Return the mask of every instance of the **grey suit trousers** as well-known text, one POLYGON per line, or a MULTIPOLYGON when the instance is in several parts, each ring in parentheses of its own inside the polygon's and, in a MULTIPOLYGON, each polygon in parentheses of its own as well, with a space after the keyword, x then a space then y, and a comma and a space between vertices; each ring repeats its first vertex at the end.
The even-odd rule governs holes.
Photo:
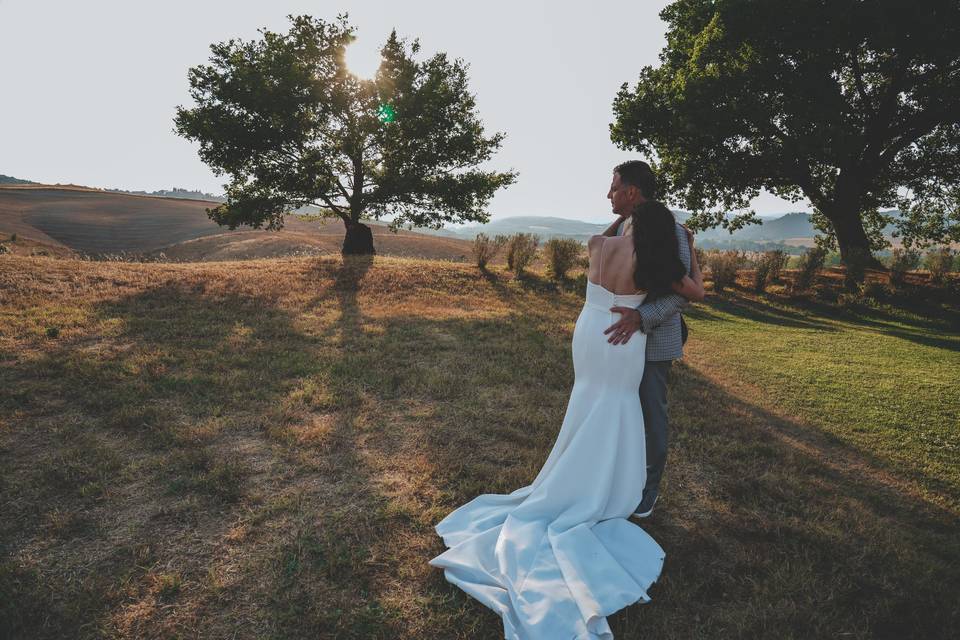
POLYGON ((667 455, 668 433, 668 420, 667 383, 672 361, 647 361, 639 390, 645 429, 647 465, 647 478, 642 501, 638 507, 639 511, 645 511, 651 507, 658 493, 667 455))

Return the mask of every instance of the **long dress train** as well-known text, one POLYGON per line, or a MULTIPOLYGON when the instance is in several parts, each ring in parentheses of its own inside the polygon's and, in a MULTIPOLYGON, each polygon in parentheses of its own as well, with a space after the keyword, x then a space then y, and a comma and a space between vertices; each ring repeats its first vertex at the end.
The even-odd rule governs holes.
POLYGON ((444 570, 446 579, 501 615, 507 640, 613 639, 605 617, 637 601, 648 602, 647 588, 658 578, 666 554, 651 536, 627 519, 640 502, 646 478, 645 436, 638 389, 644 371, 646 336, 637 331, 626 345, 610 345, 603 331, 619 317, 608 310, 614 306, 637 306, 646 294, 618 295, 588 280, 585 304, 577 320, 572 342, 575 381, 557 441, 533 483, 507 494, 483 494, 453 511, 435 526, 448 549, 429 563, 444 570))

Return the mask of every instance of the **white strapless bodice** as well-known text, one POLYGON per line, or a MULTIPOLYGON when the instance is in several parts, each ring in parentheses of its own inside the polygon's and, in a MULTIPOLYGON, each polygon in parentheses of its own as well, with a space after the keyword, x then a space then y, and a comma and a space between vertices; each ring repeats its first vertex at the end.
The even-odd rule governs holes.
POLYGON ((587 284, 585 300, 585 304, 596 307, 600 307, 607 310, 614 306, 635 307, 641 304, 645 300, 647 293, 631 294, 616 294, 596 283, 587 280, 587 284))

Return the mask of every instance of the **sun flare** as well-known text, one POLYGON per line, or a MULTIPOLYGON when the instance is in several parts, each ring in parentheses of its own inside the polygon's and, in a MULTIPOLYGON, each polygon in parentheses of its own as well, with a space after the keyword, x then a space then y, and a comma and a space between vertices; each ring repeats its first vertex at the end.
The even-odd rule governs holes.
POLYGON ((354 75, 360 78, 367 79, 373 79, 375 76, 381 62, 380 58, 379 51, 375 49, 371 50, 360 45, 355 41, 345 48, 345 63, 348 70, 354 75))

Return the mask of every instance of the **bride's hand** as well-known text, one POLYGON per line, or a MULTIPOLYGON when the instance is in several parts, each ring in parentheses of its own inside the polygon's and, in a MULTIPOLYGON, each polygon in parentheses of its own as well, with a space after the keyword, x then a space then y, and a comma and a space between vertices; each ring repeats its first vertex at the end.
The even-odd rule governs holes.
POLYGON ((614 334, 608 338, 608 343, 616 345, 621 344, 626 344, 635 331, 639 331, 641 322, 640 314, 635 308, 614 306, 609 309, 612 312, 621 314, 621 319, 612 325, 604 331, 605 335, 610 333, 614 334))

